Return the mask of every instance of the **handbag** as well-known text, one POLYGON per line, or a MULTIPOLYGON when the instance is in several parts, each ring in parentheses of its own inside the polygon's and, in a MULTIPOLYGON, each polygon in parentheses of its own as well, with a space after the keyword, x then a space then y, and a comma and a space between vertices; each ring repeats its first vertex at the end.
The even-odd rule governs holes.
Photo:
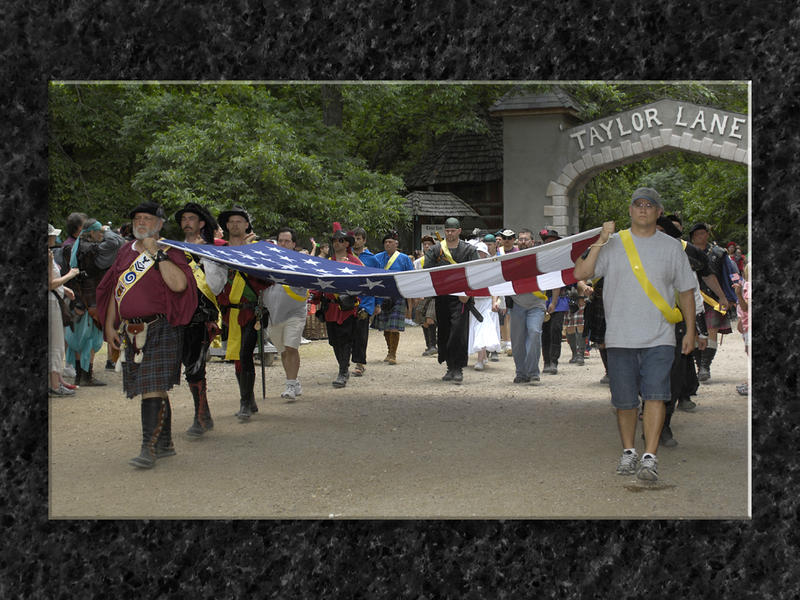
POLYGON ((51 290, 51 292, 56 298, 58 302, 61 314, 63 326, 74 329, 74 325, 79 319, 82 313, 79 315, 75 309, 75 304, 72 302, 68 302, 58 294, 55 290, 51 290))

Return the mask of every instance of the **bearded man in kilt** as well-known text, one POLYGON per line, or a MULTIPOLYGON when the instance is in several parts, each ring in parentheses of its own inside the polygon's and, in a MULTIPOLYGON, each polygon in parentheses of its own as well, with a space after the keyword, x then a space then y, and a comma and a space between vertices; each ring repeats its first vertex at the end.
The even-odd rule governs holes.
POLYGON ((127 243, 120 249, 113 264, 106 273, 97 288, 97 305, 106 340, 114 350, 122 348, 123 374, 123 389, 129 398, 141 395, 142 444, 140 454, 128 462, 135 467, 152 469, 157 459, 174 455, 175 451, 171 436, 171 408, 167 390, 180 383, 183 326, 189 323, 197 307, 197 289, 194 277, 182 251, 162 246, 157 242, 166 217, 162 208, 155 202, 143 202, 130 213, 135 240, 127 243))

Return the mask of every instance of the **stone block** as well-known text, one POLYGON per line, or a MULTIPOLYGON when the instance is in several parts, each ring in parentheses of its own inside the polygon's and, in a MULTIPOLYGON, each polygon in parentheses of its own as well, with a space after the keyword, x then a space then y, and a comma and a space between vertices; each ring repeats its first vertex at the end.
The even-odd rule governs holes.
POLYGON ((557 180, 558 183, 568 188, 574 179, 568 175, 565 171, 562 171, 557 180))
POLYGON ((567 175, 570 179, 570 181, 575 179, 578 175, 583 169, 577 170, 573 163, 568 163, 564 168, 563 173, 567 175))
POLYGON ((700 152, 707 155, 711 153, 711 148, 714 142, 713 138, 707 137, 703 137, 701 144, 700 152))
POLYGON ((736 144, 732 142, 726 141, 724 143, 723 141, 720 157, 725 160, 734 160, 735 153, 738 148, 736 144))
POLYGON ((566 194, 566 187, 563 185, 551 180, 547 188, 545 193, 547 196, 564 195, 566 194))
MULTIPOLYGON (((587 152, 582 155, 581 159, 584 165, 584 169, 589 169, 594 165, 591 152, 587 152)), ((572 164, 576 164, 580 161, 575 161, 577 162, 572 164)))
POLYGON ((699 153, 701 148, 702 142, 702 140, 695 138, 693 138, 688 149, 693 152, 699 153))
POLYGON ((602 165, 604 161, 601 153, 596 153, 592 155, 592 158, 593 166, 598 166, 602 165))
POLYGON ((634 155, 639 155, 643 153, 644 153, 644 149, 643 145, 641 141, 637 141, 632 143, 632 151, 634 155))
POLYGON ((656 149, 661 147, 665 145, 664 144, 663 138, 660 136, 655 136, 651 138, 652 149, 656 149))
POLYGON ((687 150, 691 148, 691 145, 694 139, 692 133, 688 132, 684 132, 680 137, 680 139, 678 143, 678 147, 682 149, 687 150))
POLYGON ((710 150, 709 155, 715 157, 719 157, 721 153, 722 149, 722 145, 720 144, 715 144, 717 143, 713 144, 710 150))
POLYGON ((645 134, 640 137, 640 141, 643 148, 645 152, 650 152, 653 148, 653 137, 649 134, 645 134))
POLYGON ((566 231, 568 224, 568 218, 566 215, 560 216, 562 215, 553 216, 552 224, 555 229, 561 233, 566 231))
POLYGON ((612 148, 612 154, 614 161, 618 161, 622 160, 623 156, 623 154, 622 150, 619 146, 615 146, 617 147, 612 148))
POLYGON ((611 149, 607 145, 601 149, 602 157, 602 163, 604 164, 609 163, 613 161, 613 157, 611 149))
POLYGON ((669 142, 665 145, 667 145, 674 148, 680 148, 681 141, 682 137, 676 134, 671 134, 669 142))
POLYGON ((661 138, 661 145, 669 146, 671 142, 672 134, 672 128, 665 128, 660 130, 661 138))
POLYGON ((629 157, 633 155, 632 144, 630 140, 623 140, 620 144, 621 151, 624 157, 629 157))
POLYGON ((734 161, 739 163, 746 164, 748 163, 748 150, 746 149, 738 148, 734 156, 734 161))
POLYGON ((575 162, 569 164, 576 173, 575 177, 576 177, 588 169, 592 165, 587 165, 584 158, 576 160, 575 162))

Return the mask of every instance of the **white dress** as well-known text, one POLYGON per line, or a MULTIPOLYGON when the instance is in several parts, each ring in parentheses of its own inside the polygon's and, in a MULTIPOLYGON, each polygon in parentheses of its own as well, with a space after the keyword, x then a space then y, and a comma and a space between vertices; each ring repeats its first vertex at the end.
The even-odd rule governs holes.
POLYGON ((492 311, 492 297, 475 297, 475 306, 483 317, 483 321, 479 322, 470 312, 469 340, 468 342, 469 354, 474 353, 479 351, 484 348, 490 352, 500 352, 500 331, 499 316, 497 312, 492 311))

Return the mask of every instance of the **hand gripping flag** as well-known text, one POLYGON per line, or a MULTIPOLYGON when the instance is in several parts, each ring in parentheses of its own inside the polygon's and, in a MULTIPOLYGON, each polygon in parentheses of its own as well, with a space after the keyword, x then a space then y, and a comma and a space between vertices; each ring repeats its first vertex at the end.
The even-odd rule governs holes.
POLYGON ((285 249, 272 243, 262 242, 239 246, 200 245, 161 239, 164 244, 226 265, 255 277, 281 284, 350 295, 366 294, 377 297, 397 297, 416 298, 439 295, 504 296, 552 289, 574 283, 573 271, 576 259, 599 237, 600 227, 552 242, 508 254, 463 263, 412 271, 390 271, 328 260, 285 249))

